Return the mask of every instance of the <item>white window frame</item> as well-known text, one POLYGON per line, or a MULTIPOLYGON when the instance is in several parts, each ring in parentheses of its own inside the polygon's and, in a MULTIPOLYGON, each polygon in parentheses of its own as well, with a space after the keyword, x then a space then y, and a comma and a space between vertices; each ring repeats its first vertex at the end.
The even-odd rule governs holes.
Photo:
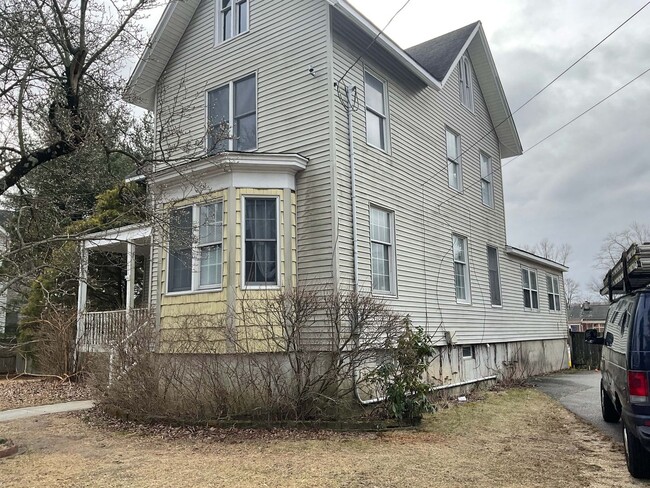
POLYGON ((254 96, 255 100, 255 131, 256 135, 255 142, 255 146, 244 151, 237 149, 238 152, 255 152, 258 148, 259 141, 258 98, 258 73, 254 72, 206 91, 205 94, 205 125, 206 129, 204 145, 206 153, 209 154, 211 148, 209 147, 210 131, 209 94, 214 91, 228 87, 229 99, 228 136, 226 151, 235 151, 235 138, 233 135, 233 131, 235 120, 235 84, 248 78, 253 77, 255 81, 255 92, 254 96))
POLYGON ((501 276, 500 269, 500 260, 499 251, 496 246, 486 245, 486 252, 488 272, 488 287, 490 295, 490 303, 493 308, 503 308, 503 297, 501 276), (492 249, 495 251, 497 267, 497 280, 499 288, 499 304, 492 303, 492 294, 491 283, 489 277, 490 270, 489 265, 489 250, 492 249))
POLYGON ((247 194, 241 196, 241 213, 242 217, 241 224, 241 286, 243 290, 269 290, 280 289, 282 285, 282 265, 281 258, 282 254, 281 245, 282 241, 281 230, 280 197, 276 195, 247 194), (276 199, 276 261, 277 265, 276 272, 276 280, 275 284, 247 284, 246 277, 246 200, 255 200, 263 199, 266 200, 276 199))
POLYGON ((396 236, 395 229, 395 215, 394 211, 375 205, 369 205, 369 231, 370 253, 371 275, 371 285, 373 294, 388 296, 397 296, 396 248, 395 243, 396 236), (373 244, 377 244, 389 247, 389 290, 382 290, 374 288, 374 272, 372 262, 372 250, 373 244), (390 242, 375 240, 372 237, 372 210, 385 213, 389 216, 390 234, 390 242))
POLYGON ((448 172, 448 187, 461 193, 463 188, 462 179, 462 166, 461 143, 461 137, 459 133, 447 127, 445 129, 445 141, 446 161, 448 172), (449 133, 455 137, 457 155, 456 159, 452 159, 449 154, 447 140, 449 133), (456 165, 458 169, 458 188, 452 185, 451 174, 452 165, 456 165))
POLYGON ((452 253, 453 269, 454 289, 457 303, 464 304, 471 304, 471 290, 470 281, 469 258, 469 246, 467 237, 456 234, 452 234, 452 253), (464 277, 466 293, 466 298, 459 298, 457 292, 455 283, 456 271, 456 264, 460 264, 464 265, 464 277), (456 260, 455 251, 456 247, 455 245, 457 239, 462 243, 465 257, 465 262, 459 261, 456 260))
POLYGON ((366 67, 364 70, 364 96, 366 128, 366 140, 368 145, 372 147, 387 153, 389 152, 390 142, 389 119, 388 96, 388 85, 387 81, 366 67), (368 85, 366 79, 367 75, 373 78, 381 84, 383 89, 383 113, 379 113, 374 109, 368 106, 366 94, 368 85), (385 148, 374 144, 369 141, 368 132, 368 112, 370 112, 382 120, 382 127, 385 148))
POLYGON ((525 267, 521 266, 522 274, 521 278, 522 290, 522 297, 524 309, 530 311, 539 311, 539 274, 537 269, 525 267), (528 275, 529 288, 525 287, 523 279, 523 274, 525 271, 528 275), (530 301, 530 307, 526 307, 525 300, 524 296, 528 293, 530 301), (534 291, 537 295, 537 307, 534 307, 534 302, 532 298, 534 291), (531 278, 531 273, 534 273, 535 277, 535 288, 532 288, 533 281, 531 278))
POLYGON ((473 345, 465 345, 461 346, 461 355, 464 360, 474 359, 475 357, 475 346, 473 345), (465 354, 467 349, 469 350, 469 355, 465 354))
POLYGON ((481 177, 481 182, 480 186, 481 198, 483 205, 490 208, 494 208, 494 195, 493 172, 492 158, 484 152, 480 150, 479 155, 479 162, 481 177), (484 183, 488 185, 488 201, 486 202, 483 192, 484 183), (483 162, 485 159, 487 166, 487 174, 484 174, 483 169, 483 162))
POLYGON ((170 277, 170 270, 171 246, 168 245, 166 267, 165 273, 166 277, 165 294, 170 296, 190 294, 202 292, 210 292, 221 291, 223 287, 224 257, 223 248, 224 220, 225 206, 223 198, 207 202, 203 202, 191 205, 183 205, 173 208, 172 211, 192 207, 192 234, 191 253, 192 257, 191 270, 191 290, 169 291, 170 277), (209 205, 220 204, 222 205, 221 218, 221 240, 213 242, 209 244, 200 245, 200 208, 209 205), (218 276, 218 282, 214 284, 200 286, 200 273, 201 269, 200 256, 200 251, 201 247, 213 246, 217 245, 221 247, 221 272, 218 276))
POLYGON ((560 292, 559 282, 559 278, 557 275, 548 274, 546 275, 547 293, 547 297, 549 304, 549 311, 554 312, 559 312, 562 310, 560 292), (552 286, 549 288, 549 284, 552 286))
POLYGON ((222 0, 214 0, 215 10, 215 45, 220 45, 238 37, 239 36, 250 31, 250 6, 251 0, 231 0, 231 5, 229 9, 231 12, 231 36, 227 38, 224 37, 223 24, 223 20, 224 10, 222 6, 222 0), (246 29, 238 32, 239 20, 239 12, 241 4, 247 4, 246 21, 246 29))
POLYGON ((459 89, 460 101, 463 106, 473 113, 474 113, 474 102, 473 79, 472 68, 471 63, 467 55, 465 53, 460 60, 458 65, 459 71, 459 89))

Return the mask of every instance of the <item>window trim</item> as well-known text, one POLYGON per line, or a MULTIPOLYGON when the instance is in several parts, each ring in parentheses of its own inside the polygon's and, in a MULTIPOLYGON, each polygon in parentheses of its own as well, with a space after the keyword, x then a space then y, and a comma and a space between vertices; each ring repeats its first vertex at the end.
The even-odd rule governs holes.
POLYGON ((481 185, 480 186, 481 199, 482 203, 485 207, 493 209, 495 208, 494 185, 494 179, 493 177, 494 173, 492 157, 485 152, 481 150, 479 153, 479 165, 481 185), (490 203, 488 204, 483 200, 482 184, 484 181, 489 183, 489 194, 490 203), (484 176, 482 172, 482 159, 484 156, 488 162, 488 175, 484 176))
POLYGON ((467 237, 454 233, 452 236, 452 262, 454 266, 452 268, 452 275, 454 279, 454 290, 456 299, 456 303, 466 305, 471 305, 472 301, 471 296, 471 290, 469 262, 469 242, 467 237), (459 299, 456 294, 455 279, 455 265, 457 262, 455 258, 454 247, 454 237, 461 239, 464 244, 464 249, 466 258, 465 266, 465 270, 464 277, 466 281, 467 299, 459 299))
POLYGON ((366 66, 364 66, 364 105, 365 109, 364 114, 366 138, 367 145, 385 153, 390 155, 390 130, 389 117, 388 82, 386 79, 380 76, 373 70, 366 66), (367 105, 366 88, 366 75, 369 75, 381 83, 383 88, 384 114, 381 114, 367 105), (379 117, 383 118, 383 124, 385 148, 376 145, 369 142, 368 133, 368 111, 379 117))
POLYGON ((371 281, 371 290, 372 294, 384 297, 398 297, 397 284, 397 273, 396 244, 395 213, 394 211, 378 205, 373 204, 369 204, 368 210, 369 224, 369 238, 371 281), (372 237, 372 209, 387 213, 390 219, 390 232, 391 240, 389 252, 389 280, 390 288, 388 291, 375 289, 373 281, 372 252, 372 246, 373 242, 386 245, 386 243, 379 241, 373 241, 372 237))
POLYGON ((524 288, 523 275, 521 278, 522 298, 524 310, 528 311, 539 312, 540 310, 539 287, 539 271, 535 268, 530 268, 525 266, 521 266, 521 270, 528 272, 529 286, 532 282, 530 277, 530 273, 534 271, 536 278, 536 289, 528 288, 524 288), (530 294, 530 299, 531 307, 525 307, 525 300, 523 300, 523 294, 527 289, 530 294), (537 294, 537 308, 533 307, 532 292, 534 290, 537 294))
POLYGON ((461 105, 474 114, 475 112, 475 106, 473 80, 473 72, 471 62, 466 52, 461 58, 458 65, 459 71, 459 92, 461 105), (464 103, 464 93, 467 91, 469 95, 469 105, 464 103), (463 71, 466 64, 468 78, 466 80, 463 71))
POLYGON ((217 154, 210 154, 208 149, 210 127, 209 120, 209 94, 214 91, 228 87, 229 99, 229 136, 227 146, 224 152, 256 152, 259 148, 259 105, 258 82, 259 78, 257 70, 235 79, 206 90, 204 97, 204 121, 205 127, 204 146, 204 150, 207 156, 213 156, 217 154), (255 77, 255 124, 256 132, 255 147, 243 151, 234 149, 235 139, 232 134, 234 126, 234 109, 235 105, 234 94, 234 84, 250 77, 255 77))
MULTIPOLYGON (((560 281, 558 276, 550 273, 546 273, 547 297, 549 307, 549 312, 556 313, 560 313, 562 309, 562 303, 560 291, 560 281), (551 302, 552 301, 548 300, 552 296, 554 301, 556 295, 558 299, 557 301, 559 308, 555 308, 551 308, 551 302), (554 289, 548 289, 549 278, 551 282, 552 287, 555 287, 554 282, 557 283, 557 293, 554 292, 554 289)), ((555 303, 552 304, 555 307, 555 303)))
POLYGON ((232 0, 233 5, 231 7, 232 14, 231 27, 231 31, 233 34, 227 39, 222 39, 222 13, 221 0, 214 0, 215 13, 214 46, 220 46, 229 42, 249 32, 250 32, 250 14, 251 0, 232 0), (238 23, 239 16, 234 13, 238 10, 238 6, 242 3, 248 3, 247 16, 247 30, 235 34, 238 23))
POLYGON ((445 147, 447 171, 448 176, 447 181, 449 188, 457 192, 462 193, 463 191, 463 182, 462 149, 461 137, 460 133, 452 129, 448 126, 445 126, 445 147), (450 159, 447 144, 447 134, 450 133, 456 137, 456 150, 458 155, 455 160, 450 159), (458 188, 453 187, 450 183, 450 172, 451 164, 458 164, 458 188))
POLYGON ((191 269, 191 290, 169 291, 170 277, 170 263, 171 247, 167 238, 167 248, 165 268, 165 278, 166 280, 164 292, 165 296, 176 296, 212 292, 218 292, 223 290, 224 255, 223 248, 225 220, 224 222, 225 202, 224 198, 218 198, 207 202, 195 203, 176 206, 170 209, 170 214, 175 210, 180 210, 186 208, 192 208, 192 233, 191 254, 192 258, 191 269), (200 286, 200 249, 199 245, 200 231, 200 208, 209 205, 217 204, 222 203, 221 221, 222 227, 221 236, 221 240, 211 244, 221 246, 221 274, 219 277, 219 282, 213 285, 206 285, 200 286))
POLYGON ((500 269, 500 260, 499 247, 488 244, 486 246, 486 253, 488 268, 488 290, 490 293, 490 302, 492 308, 503 308, 503 288, 500 269), (496 305, 492 303, 490 284, 489 277, 489 255, 488 253, 490 248, 495 250, 496 254, 497 264, 497 275, 499 286, 499 298, 500 304, 496 305))
POLYGON ((282 255, 281 216, 281 205, 280 196, 276 195, 252 194, 241 194, 241 221, 240 225, 241 241, 240 249, 241 254, 240 258, 241 262, 241 290, 276 290, 281 288, 282 284, 282 263, 281 259, 282 255), (276 280, 276 284, 246 284, 246 237, 245 233, 246 217, 246 199, 264 199, 268 200, 272 199, 276 199, 276 259, 277 265, 276 280))

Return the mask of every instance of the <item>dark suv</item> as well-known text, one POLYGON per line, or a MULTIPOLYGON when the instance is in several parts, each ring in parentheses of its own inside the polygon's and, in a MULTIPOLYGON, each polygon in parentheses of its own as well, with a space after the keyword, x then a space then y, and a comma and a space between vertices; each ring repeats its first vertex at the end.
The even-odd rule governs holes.
POLYGON ((626 458, 628 469, 632 476, 639 478, 650 478, 650 398, 649 383, 650 361, 650 287, 619 298, 610 305, 605 326, 604 337, 598 339, 595 328, 586 332, 586 342, 604 345, 602 349, 601 405, 603 419, 607 422, 615 423, 622 419, 626 458))

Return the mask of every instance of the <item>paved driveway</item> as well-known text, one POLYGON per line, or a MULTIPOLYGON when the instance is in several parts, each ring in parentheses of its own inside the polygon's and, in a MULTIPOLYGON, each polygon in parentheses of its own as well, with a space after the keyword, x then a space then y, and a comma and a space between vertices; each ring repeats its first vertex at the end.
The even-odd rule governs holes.
POLYGON ((600 405, 600 372, 588 371, 575 371, 534 378, 532 382, 540 390, 557 400, 569 410, 596 427, 605 434, 622 443, 622 435, 620 423, 616 424, 608 424, 602 420, 600 405))

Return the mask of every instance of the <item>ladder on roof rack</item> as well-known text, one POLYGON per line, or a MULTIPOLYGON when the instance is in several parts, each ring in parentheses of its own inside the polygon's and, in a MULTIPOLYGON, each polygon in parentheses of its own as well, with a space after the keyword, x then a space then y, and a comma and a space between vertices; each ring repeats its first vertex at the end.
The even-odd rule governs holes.
POLYGON ((601 295, 607 295, 611 303, 615 295, 626 294, 646 287, 650 285, 650 243, 636 244, 630 245, 630 248, 623 252, 621 258, 607 273, 603 281, 603 287, 600 291, 601 295))

